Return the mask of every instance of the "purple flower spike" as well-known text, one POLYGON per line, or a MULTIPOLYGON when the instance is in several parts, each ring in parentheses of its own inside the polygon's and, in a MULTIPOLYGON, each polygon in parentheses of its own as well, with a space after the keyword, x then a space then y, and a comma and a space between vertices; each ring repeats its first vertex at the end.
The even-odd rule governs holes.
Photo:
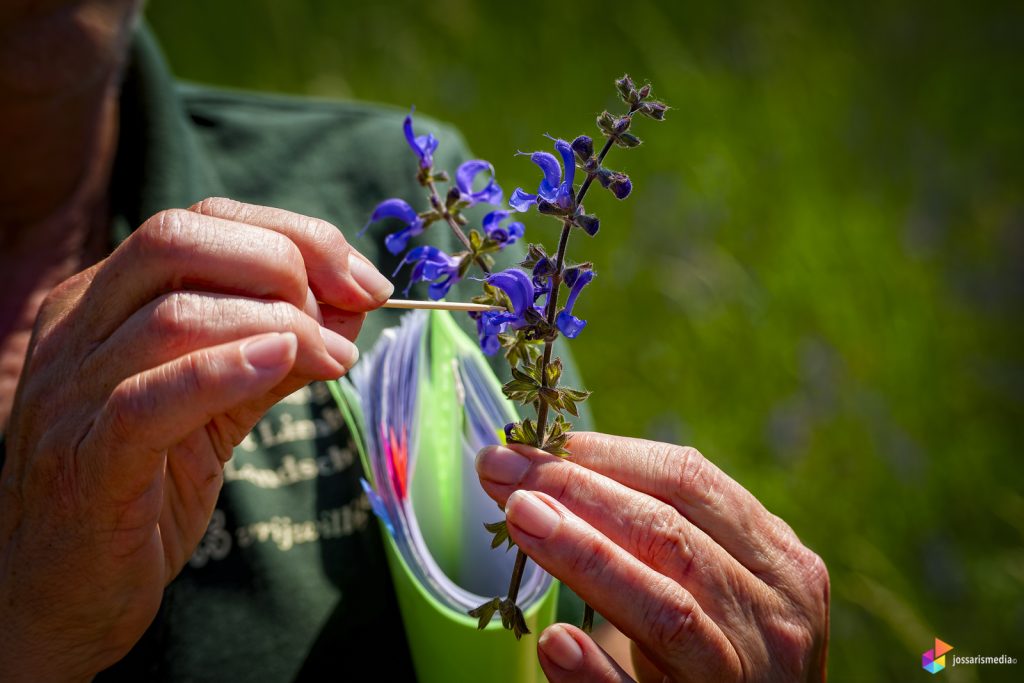
POLYGON ((409 239, 423 232, 424 226, 416 211, 407 203, 400 199, 387 199, 376 206, 367 224, 358 234, 362 235, 371 223, 387 218, 393 218, 401 221, 406 224, 406 228, 386 236, 385 245, 389 252, 396 255, 402 252, 407 246, 409 239))
POLYGON ((503 199, 503 192, 494 179, 494 168, 489 162, 482 160, 471 160, 463 163, 458 167, 456 174, 456 184, 461 194, 462 199, 473 205, 481 203, 499 205, 503 199), (481 172, 488 172, 491 177, 483 189, 474 192, 472 188, 475 179, 481 172))
POLYGON ((432 156, 439 144, 437 139, 431 134, 420 136, 414 136, 412 118, 412 114, 415 110, 414 106, 404 120, 403 129, 407 142, 419 159, 419 164, 422 169, 430 168, 433 164, 432 156))
POLYGON ((572 315, 572 310, 581 291, 596 276, 592 270, 582 270, 578 268, 569 268, 564 272, 563 279, 571 289, 564 308, 557 316, 556 323, 559 329, 568 339, 575 339, 585 327, 587 322, 572 315))
POLYGON ((418 282, 430 282, 428 289, 428 295, 431 300, 438 300, 444 298, 452 286, 460 280, 459 271, 460 259, 450 256, 438 248, 431 246, 421 246, 410 250, 394 272, 393 277, 407 264, 413 264, 410 276, 409 282, 404 291, 407 296, 412 285, 418 282))
POLYGON ((482 227, 487 237, 499 244, 503 248, 516 242, 525 232, 524 224, 520 222, 509 223, 504 228, 500 225, 506 221, 512 212, 504 210, 496 210, 485 215, 482 221, 482 227))

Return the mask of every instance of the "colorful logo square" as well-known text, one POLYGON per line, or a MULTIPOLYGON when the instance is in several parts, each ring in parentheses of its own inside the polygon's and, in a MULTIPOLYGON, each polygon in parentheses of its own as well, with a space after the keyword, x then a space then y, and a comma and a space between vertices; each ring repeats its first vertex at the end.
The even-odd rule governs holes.
POLYGON ((945 654, 952 650, 952 646, 935 637, 935 644, 934 648, 927 651, 922 654, 922 668, 934 675, 945 668, 945 654))

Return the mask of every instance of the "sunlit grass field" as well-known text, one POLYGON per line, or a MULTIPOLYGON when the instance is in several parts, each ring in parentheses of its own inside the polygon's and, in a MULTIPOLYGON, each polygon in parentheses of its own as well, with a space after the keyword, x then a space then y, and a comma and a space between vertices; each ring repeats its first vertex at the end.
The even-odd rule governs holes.
MULTIPOLYGON (((609 165, 632 174, 635 190, 626 203, 593 191, 587 207, 603 218, 598 237, 574 236, 573 254, 596 263, 599 274, 576 310, 591 323, 573 347, 594 398, 590 402, 601 430, 695 445, 789 522, 830 567, 833 591, 830 678, 837 681, 910 681, 924 677, 919 658, 938 635, 962 654, 1011 654, 1023 662, 1017 666, 957 667, 939 673, 950 681, 1024 680, 1024 370, 1021 303, 1024 286, 1024 16, 1020 3, 860 3, 634 2, 479 2, 353 3, 328 0, 151 0, 146 13, 179 77, 235 87, 408 105, 460 128, 476 154, 493 162, 503 188, 536 186, 537 169, 513 152, 548 147, 543 132, 562 137, 594 132, 594 115, 616 105, 612 80, 624 72, 653 83, 655 94, 673 106, 665 123, 640 121, 641 149, 609 156, 609 165)), ((531 216, 527 233, 552 243, 558 225, 531 216)))

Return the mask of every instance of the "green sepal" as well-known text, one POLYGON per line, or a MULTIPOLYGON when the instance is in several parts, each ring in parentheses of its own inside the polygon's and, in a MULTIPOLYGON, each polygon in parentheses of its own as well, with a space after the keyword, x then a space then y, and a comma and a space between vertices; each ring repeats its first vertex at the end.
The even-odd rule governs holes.
POLYGON ((626 132, 614 136, 614 141, 617 146, 625 148, 633 148, 642 144, 642 139, 631 133, 626 132))
POLYGON ((550 387, 554 387, 558 385, 563 369, 563 365, 559 357, 554 359, 554 360, 548 363, 544 370, 544 383, 550 387))
POLYGON ((530 633, 522 611, 517 605, 507 599, 501 601, 498 609, 502 619, 503 626, 507 629, 512 630, 517 640, 521 639, 522 636, 530 633))
POLYGON ((478 619, 478 630, 484 630, 490 622, 494 614, 501 606, 502 600, 496 597, 469 611, 468 615, 478 619))
POLYGON ((508 533, 506 521, 502 520, 494 523, 484 523, 485 529, 494 535, 491 544, 492 549, 499 547, 504 541, 507 545, 506 551, 513 547, 514 543, 508 533))

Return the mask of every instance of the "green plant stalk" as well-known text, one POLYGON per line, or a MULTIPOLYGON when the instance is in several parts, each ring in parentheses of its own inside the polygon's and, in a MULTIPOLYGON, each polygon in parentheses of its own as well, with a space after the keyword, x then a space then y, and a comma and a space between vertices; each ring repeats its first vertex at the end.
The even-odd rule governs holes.
MULTIPOLYGON (((546 318, 550 326, 555 323, 566 250, 573 224, 571 218, 566 218, 563 222, 556 258, 555 268, 550 281, 550 294, 547 301, 546 318)), ((517 554, 510 583, 507 600, 514 604, 518 595, 527 556, 522 550, 517 548, 517 554)), ((545 401, 539 401, 537 416, 537 441, 534 445, 538 448, 543 449, 546 433, 546 429, 549 407, 545 401)), ((588 174, 576 195, 575 202, 577 207, 581 204, 592 184, 595 174, 588 174)), ((585 604, 583 623, 583 630, 588 633, 592 630, 594 611, 591 605, 585 604)), ((613 144, 613 139, 609 136, 598 156, 598 167, 602 164, 613 144)), ((546 368, 551 359, 554 341, 549 341, 545 344, 542 368, 546 368)), ((542 385, 548 387, 546 373, 542 372, 542 385)), ((631 118, 636 110, 634 106, 627 115, 631 118)))

